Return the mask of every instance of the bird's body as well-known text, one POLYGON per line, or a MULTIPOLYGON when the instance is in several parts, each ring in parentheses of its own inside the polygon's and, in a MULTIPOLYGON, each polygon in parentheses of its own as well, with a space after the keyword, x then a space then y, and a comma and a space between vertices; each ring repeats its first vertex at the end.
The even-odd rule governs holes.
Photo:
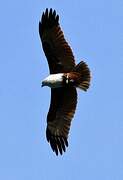
POLYGON ((74 115, 77 103, 77 92, 76 88, 78 87, 85 91, 89 88, 90 82, 90 71, 86 63, 83 61, 76 65, 74 57, 71 49, 65 39, 62 31, 59 24, 59 16, 57 15, 55 9, 54 11, 46 9, 46 10, 42 15, 41 22, 39 22, 39 32, 42 44, 42 46, 48 62, 50 73, 50 75, 42 81, 42 86, 49 86, 51 89, 51 101, 49 111, 47 117, 47 124, 46 135, 47 139, 50 144, 53 151, 58 155, 58 153, 63 154, 63 150, 65 152, 68 145, 68 136, 71 123, 72 119, 74 115))

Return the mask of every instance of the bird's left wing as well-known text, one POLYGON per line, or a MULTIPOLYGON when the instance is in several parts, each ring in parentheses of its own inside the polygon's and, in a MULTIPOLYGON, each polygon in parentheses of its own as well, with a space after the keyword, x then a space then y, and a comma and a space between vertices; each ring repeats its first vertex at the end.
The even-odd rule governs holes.
POLYGON ((43 48, 44 51, 48 61, 50 72, 52 74, 63 72, 68 72, 72 70, 75 65, 74 57, 71 49, 65 39, 62 31, 59 24, 59 17, 60 16, 56 15, 56 11, 51 9, 50 8, 49 12, 47 8, 46 10, 43 14, 41 20, 41 22, 39 22, 39 32, 43 48))
POLYGON ((68 135, 71 123, 71 121, 74 115, 76 107, 77 101, 77 95, 76 88, 74 87, 63 87, 61 88, 51 89, 51 100, 50 107, 47 118, 47 128, 46 133, 47 139, 50 144, 53 151, 55 151, 56 155, 58 155, 59 151, 61 155, 62 154, 64 150, 65 152, 67 145, 68 147, 68 135))

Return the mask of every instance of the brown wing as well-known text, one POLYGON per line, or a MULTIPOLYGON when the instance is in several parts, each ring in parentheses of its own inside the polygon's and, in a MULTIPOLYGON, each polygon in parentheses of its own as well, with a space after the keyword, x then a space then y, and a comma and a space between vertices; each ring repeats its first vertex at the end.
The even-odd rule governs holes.
POLYGON ((51 9, 48 12, 48 9, 46 9, 45 13, 43 13, 41 20, 41 22, 39 22, 39 32, 42 43, 43 49, 47 58, 49 66, 50 72, 51 74, 56 73, 65 72, 69 72, 75 66, 74 57, 72 51, 70 47, 66 41, 64 37, 63 33, 59 25, 59 17, 60 16, 56 15, 56 11, 51 9))
POLYGON ((46 133, 47 139, 50 144, 53 151, 55 151, 56 155, 58 155, 59 151, 61 155, 66 149, 66 146, 68 146, 68 140, 67 142, 69 130, 70 129, 71 121, 75 112, 77 101, 77 95, 76 88, 74 87, 61 87, 63 88, 51 89, 51 102, 49 112, 47 118, 47 128, 46 133))

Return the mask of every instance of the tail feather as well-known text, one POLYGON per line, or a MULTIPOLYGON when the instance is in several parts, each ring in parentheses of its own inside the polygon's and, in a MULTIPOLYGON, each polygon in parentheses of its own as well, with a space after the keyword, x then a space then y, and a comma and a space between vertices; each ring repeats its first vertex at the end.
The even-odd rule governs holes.
POLYGON ((76 87, 78 87, 83 90, 86 91, 87 91, 88 87, 89 89, 90 83, 90 79, 91 79, 89 67, 87 65, 84 61, 82 61, 77 65, 76 66, 73 71, 72 73, 71 71, 73 78, 74 76, 74 82, 76 87))

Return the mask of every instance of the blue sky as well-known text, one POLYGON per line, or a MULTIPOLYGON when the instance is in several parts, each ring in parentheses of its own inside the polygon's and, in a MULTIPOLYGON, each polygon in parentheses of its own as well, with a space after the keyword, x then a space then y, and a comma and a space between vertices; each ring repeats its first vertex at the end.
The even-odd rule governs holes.
POLYGON ((0 3, 0 89, 0 140, 1 144, 0 149, 0 179, 5 180, 46 180, 50 179, 57 180, 72 180, 76 179, 93 180, 123 180, 123 85, 123 2, 119 0, 100 1, 96 0, 90 1, 76 0, 68 1, 64 0, 60 1, 56 0, 34 1, 25 0, 17 1, 13 0, 9 1, 5 0, 0 3), (73 50, 77 63, 83 59, 88 63, 92 73, 92 78, 91 87, 87 93, 78 90, 78 104, 75 116, 73 120, 69 137, 69 147, 63 156, 56 157, 50 148, 45 138, 46 118, 50 101, 50 89, 46 87, 41 89, 41 80, 49 74, 48 65, 41 46, 38 31, 38 24, 41 14, 47 7, 55 9, 60 16, 60 23, 66 38, 73 50))

